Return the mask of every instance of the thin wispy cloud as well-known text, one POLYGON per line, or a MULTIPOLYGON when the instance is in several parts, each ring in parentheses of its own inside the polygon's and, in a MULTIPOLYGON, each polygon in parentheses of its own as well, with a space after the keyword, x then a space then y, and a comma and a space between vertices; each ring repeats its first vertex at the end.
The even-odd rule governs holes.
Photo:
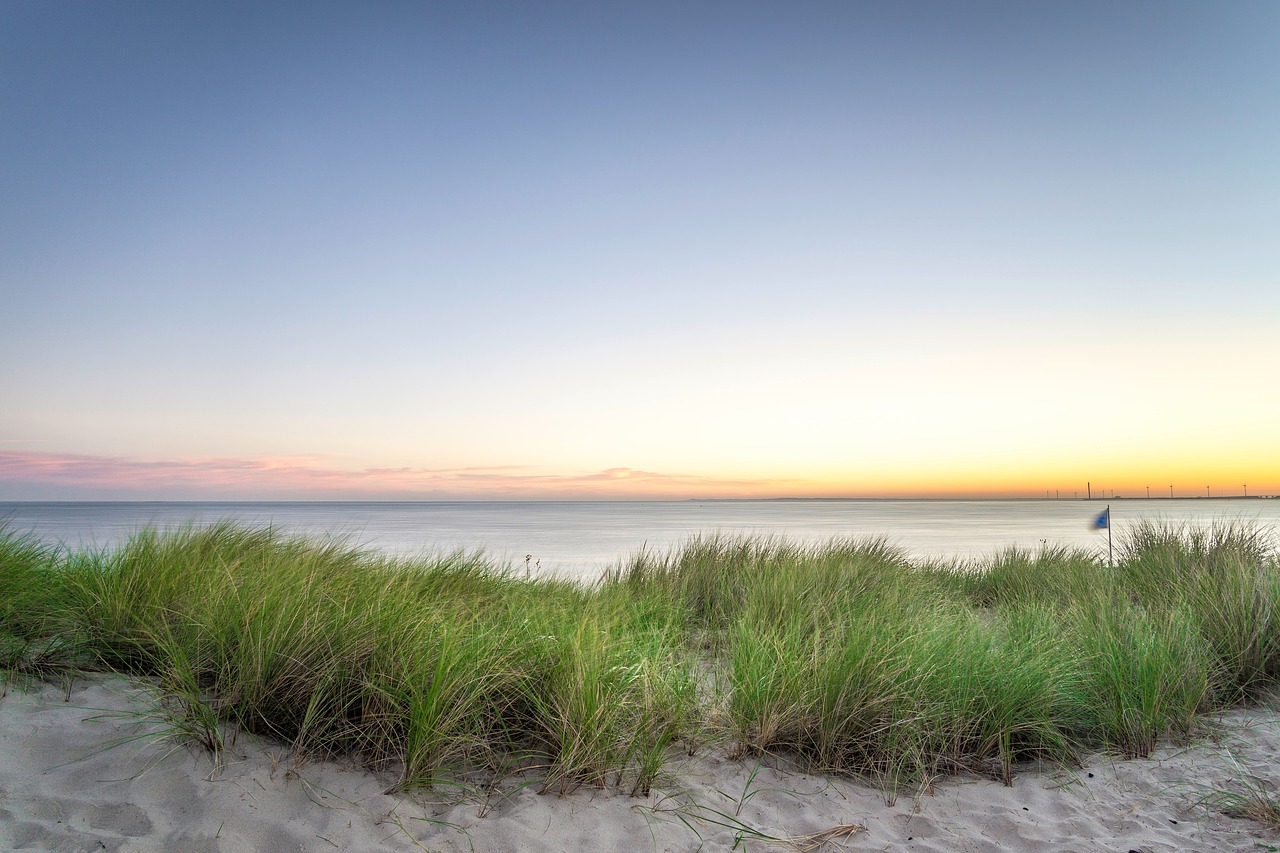
POLYGON ((303 495, 319 499, 332 498, 574 498, 685 497, 697 495, 752 495, 784 483, 772 480, 728 479, 618 467, 592 472, 569 473, 540 471, 530 466, 472 466, 452 468, 374 467, 347 470, 326 465, 322 457, 298 456, 279 457, 155 459, 0 450, 0 481, 13 487, 72 497, 133 495, 139 498, 208 497, 284 497, 303 495))

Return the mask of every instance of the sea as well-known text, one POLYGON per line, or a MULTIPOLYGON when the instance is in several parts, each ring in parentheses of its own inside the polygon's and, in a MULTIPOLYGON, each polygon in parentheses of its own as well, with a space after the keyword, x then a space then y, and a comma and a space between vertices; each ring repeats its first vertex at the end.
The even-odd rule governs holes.
POLYGON ((1069 500, 759 500, 471 502, 0 502, 0 527, 70 549, 112 549, 143 528, 168 529, 227 521, 320 539, 339 539, 350 545, 404 557, 482 551, 493 561, 531 572, 591 580, 640 551, 665 552, 698 535, 770 536, 813 545, 836 538, 883 539, 917 560, 974 561, 1014 546, 1035 549, 1044 545, 1080 547, 1102 553, 1122 541, 1127 528, 1144 521, 1197 526, 1225 523, 1252 523, 1274 537, 1280 529, 1280 498, 1242 498, 1069 500), (1094 522, 1110 507, 1110 527, 1100 529, 1094 522))

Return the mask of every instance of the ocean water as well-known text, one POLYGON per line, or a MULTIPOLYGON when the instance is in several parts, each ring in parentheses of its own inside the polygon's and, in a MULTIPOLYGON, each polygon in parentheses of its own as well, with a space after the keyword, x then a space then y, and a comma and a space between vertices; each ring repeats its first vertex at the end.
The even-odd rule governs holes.
POLYGON ((1130 525, 1143 520, 1202 525, 1218 522, 1249 522, 1280 532, 1280 499, 1216 499, 963 501, 891 500, 791 500, 639 502, 184 502, 0 503, 0 525, 72 548, 111 548, 124 542, 133 532, 149 527, 162 529, 227 520, 315 537, 340 537, 353 544, 401 556, 479 549, 502 562, 524 568, 526 554, 535 571, 589 579, 641 549, 663 551, 699 534, 770 535, 813 544, 837 537, 877 537, 899 546, 914 558, 973 559, 1013 546, 1035 548, 1047 543, 1107 550, 1107 531, 1092 529, 1092 521, 1110 504, 1113 536, 1118 541, 1130 525))

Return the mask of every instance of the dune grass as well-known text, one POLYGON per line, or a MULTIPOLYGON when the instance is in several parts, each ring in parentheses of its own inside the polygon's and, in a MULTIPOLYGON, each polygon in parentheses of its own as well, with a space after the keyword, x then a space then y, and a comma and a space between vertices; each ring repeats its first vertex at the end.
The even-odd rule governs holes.
POLYGON ((1280 676, 1280 583, 1274 537, 1252 525, 1230 522, 1203 528, 1145 523, 1135 526, 1123 540, 1118 571, 1120 581, 1136 599, 1150 607, 1174 605, 1186 608, 1199 628, 1221 674, 1217 688, 1227 692, 1226 701, 1246 700, 1271 690, 1280 676))
POLYGON ((453 553, 408 561, 264 529, 222 525, 139 534, 114 551, 70 553, 0 530, 0 669, 41 675, 71 667, 121 671, 155 679, 170 727, 217 755, 231 726, 269 736, 306 753, 353 755, 394 775, 393 788, 410 788, 529 769, 545 789, 563 793, 583 784, 646 792, 677 752, 710 743, 738 755, 786 752, 821 770, 867 776, 891 790, 962 768, 1008 780, 1020 761, 1072 762, 1086 749, 1145 756, 1161 738, 1189 738, 1202 714, 1273 691, 1280 677, 1280 568, 1270 532, 1227 523, 1207 530, 1141 524, 1123 537, 1116 566, 1072 549, 1011 550, 978 564, 914 564, 880 540, 836 540, 812 547, 769 538, 700 537, 667 554, 637 554, 591 587, 509 571, 478 554, 453 553))
POLYGON ((46 623, 53 609, 46 598, 53 561, 52 551, 31 538, 11 534, 0 538, 0 668, 11 670, 19 666, 31 644, 47 633, 46 623))
POLYGON ((64 555, 29 536, 19 535, 0 527, 0 679, 5 687, 14 679, 25 675, 43 677, 75 667, 80 661, 78 637, 73 625, 68 625, 61 617, 66 605, 61 568, 64 555))

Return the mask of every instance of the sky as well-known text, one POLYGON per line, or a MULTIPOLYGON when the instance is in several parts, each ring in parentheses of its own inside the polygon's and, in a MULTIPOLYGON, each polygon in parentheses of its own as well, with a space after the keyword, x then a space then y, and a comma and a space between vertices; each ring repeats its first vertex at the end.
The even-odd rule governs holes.
POLYGON ((589 499, 724 497, 1035 497, 1095 494, 1280 494, 1280 2, 658 2, 171 3, 0 1, 0 500, 589 499))

